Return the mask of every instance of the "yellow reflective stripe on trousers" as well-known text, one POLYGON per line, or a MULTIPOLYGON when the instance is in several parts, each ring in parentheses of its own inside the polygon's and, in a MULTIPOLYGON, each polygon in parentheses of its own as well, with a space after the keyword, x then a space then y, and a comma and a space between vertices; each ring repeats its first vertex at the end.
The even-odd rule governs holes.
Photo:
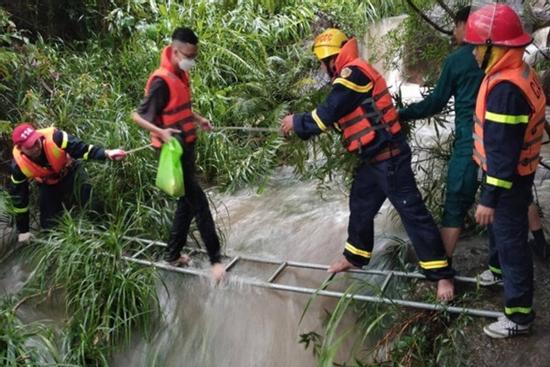
POLYGON ((27 178, 20 180, 16 180, 14 176, 12 174, 11 177, 11 181, 15 184, 20 184, 28 180, 27 179, 27 178))
POLYGON ((528 123, 529 119, 529 115, 514 115, 500 114, 487 111, 485 114, 485 119, 500 123, 511 124, 528 123))
POLYGON ((502 274, 502 270, 498 268, 494 267, 490 265, 489 266, 490 271, 496 274, 502 274))
POLYGON ((366 85, 362 86, 356 84, 347 79, 341 78, 337 78, 333 81, 332 85, 339 84, 340 84, 344 86, 349 89, 350 89, 359 93, 367 93, 372 90, 373 86, 373 83, 371 82, 366 85))
POLYGON ((527 314, 531 313, 532 309, 531 307, 505 307, 505 314, 509 314, 518 313, 527 314))
POLYGON ((89 145, 87 152, 84 154, 83 159, 86 160, 88 159, 89 154, 93 148, 93 145, 89 145))
POLYGON ((13 210, 14 213, 18 214, 25 213, 29 211, 29 207, 28 206, 23 208, 18 208, 14 207, 13 210))
POLYGON ((65 150, 68 144, 68 134, 66 132, 62 131, 63 138, 61 146, 61 149, 65 150))
POLYGON ((345 246, 345 250, 346 250, 351 253, 365 258, 370 258, 371 256, 371 252, 359 249, 355 247, 348 242, 345 246))
POLYGON ((327 126, 324 123, 320 118, 317 113, 316 109, 314 109, 311 114, 318 127, 322 130, 320 131, 325 131, 327 130, 327 126))
POLYGON ((486 183, 493 186, 500 187, 506 189, 511 189, 512 186, 512 182, 510 181, 505 180, 496 178, 491 176, 486 176, 486 183))
POLYGON ((436 269, 448 267, 448 261, 446 260, 436 260, 434 261, 428 261, 422 262, 424 261, 419 261, 420 267, 424 269, 436 269))

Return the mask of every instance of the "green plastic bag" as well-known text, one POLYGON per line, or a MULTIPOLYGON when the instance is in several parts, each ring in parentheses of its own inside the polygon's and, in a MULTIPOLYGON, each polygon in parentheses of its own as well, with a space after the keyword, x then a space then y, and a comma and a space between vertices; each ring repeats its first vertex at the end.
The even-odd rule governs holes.
POLYGON ((181 144, 173 137, 169 142, 162 145, 162 146, 156 179, 156 186, 168 194, 175 197, 180 197, 185 194, 184 177, 181 159, 183 152, 181 144))

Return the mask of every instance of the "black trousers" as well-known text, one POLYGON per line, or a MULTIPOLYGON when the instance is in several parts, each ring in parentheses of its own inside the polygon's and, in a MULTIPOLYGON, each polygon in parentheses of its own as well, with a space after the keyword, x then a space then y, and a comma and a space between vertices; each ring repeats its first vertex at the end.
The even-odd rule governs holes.
POLYGON ((90 202, 92 187, 88 180, 88 176, 80 162, 74 162, 66 176, 56 184, 53 185, 39 184, 39 191, 40 225, 44 229, 52 228, 62 212, 64 208, 69 208, 76 204, 83 207, 90 202))
POLYGON ((193 144, 182 144, 184 151, 182 158, 182 162, 184 174, 185 194, 178 199, 177 206, 174 217, 165 255, 165 260, 172 261, 179 258, 181 250, 186 243, 190 225, 193 218, 195 218, 199 231, 207 250, 211 264, 220 262, 220 243, 216 231, 215 225, 210 210, 208 200, 204 192, 198 183, 195 172, 195 153, 193 144))

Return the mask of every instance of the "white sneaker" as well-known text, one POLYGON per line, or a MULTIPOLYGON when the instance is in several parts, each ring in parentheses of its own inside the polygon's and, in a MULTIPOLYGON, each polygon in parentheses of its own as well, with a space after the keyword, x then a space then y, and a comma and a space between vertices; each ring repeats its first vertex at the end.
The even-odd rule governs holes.
POLYGON ((477 276, 478 283, 482 286, 502 285, 503 283, 502 278, 496 275, 489 269, 487 269, 477 276))
POLYGON ((493 338, 505 338, 512 337, 520 335, 526 335, 530 333, 530 328, 531 324, 521 325, 514 322, 510 320, 505 316, 498 317, 498 321, 485 326, 483 330, 485 334, 493 338))

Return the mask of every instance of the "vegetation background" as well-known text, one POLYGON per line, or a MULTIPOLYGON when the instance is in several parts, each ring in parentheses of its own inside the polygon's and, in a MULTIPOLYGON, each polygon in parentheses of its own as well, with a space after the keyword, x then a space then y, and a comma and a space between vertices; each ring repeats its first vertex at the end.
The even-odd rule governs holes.
MULTIPOLYGON (((384 17, 407 13, 410 17, 384 41, 391 45, 387 60, 403 59, 407 70, 424 76, 427 86, 437 78, 439 64, 451 48, 448 37, 434 31, 406 1, 388 0, 220 0, 216 1, 108 0, 0 0, 0 183, 8 185, 11 151, 10 132, 17 122, 30 121, 41 127, 53 125, 68 131, 90 143, 130 149, 148 144, 148 136, 128 118, 141 100, 146 79, 159 63, 159 55, 175 27, 184 25, 193 28, 200 37, 200 55, 192 76, 195 109, 212 120, 215 126, 264 127, 277 128, 281 117, 290 112, 310 110, 326 95, 310 48, 314 36, 326 26, 338 26, 351 35, 362 36, 367 26, 384 17), (435 67, 418 71, 417 66, 429 64, 435 67)), ((65 215, 57 229, 40 240, 48 244, 27 249, 35 271, 19 294, 4 299, 0 305, 0 365, 12 366, 47 364, 107 366, 110 353, 138 328, 147 335, 160 308, 155 290, 161 278, 151 269, 129 266, 119 259, 133 244, 122 239, 123 234, 165 239, 175 204, 153 186, 157 158, 151 150, 130 156, 121 164, 87 165, 99 205, 91 216, 75 212, 65 215), (17 309, 25 302, 45 302, 53 298, 64 307, 68 319, 60 331, 39 323, 25 324, 17 317, 17 309), (91 234, 86 230, 100 231, 102 235, 91 234)), ((337 134, 320 136, 312 143, 288 144, 277 134, 251 134, 243 131, 217 129, 212 133, 198 136, 198 164, 205 184, 230 192, 246 185, 262 189, 276 166, 291 165, 299 177, 318 180, 321 191, 330 180, 343 177, 343 185, 349 182, 355 161, 342 150, 337 134)), ((443 334, 434 332, 465 320, 442 320, 432 315, 413 316, 385 310, 373 312, 358 309, 366 335, 378 325, 385 328, 399 321, 405 328, 390 331, 385 347, 393 345, 391 357, 405 365, 440 365, 445 357, 460 362, 465 358, 452 350, 457 328, 443 334)), ((437 215, 441 201, 445 163, 450 147, 448 137, 433 146, 417 148, 429 151, 433 159, 422 162, 421 169, 441 175, 421 184, 430 206, 437 215)), ((343 304, 327 326, 327 334, 305 336, 319 354, 320 365, 331 365, 337 342, 332 343, 339 313, 348 307, 343 304)), ((420 11, 428 14, 446 29, 452 29, 450 13, 440 7, 441 1, 415 1, 420 11)), ((9 202, 3 192, 0 201, 2 228, 10 223, 9 202)), ((445 120, 439 117, 426 122, 441 127, 445 120)), ((353 365, 363 365, 359 359, 353 365)))

